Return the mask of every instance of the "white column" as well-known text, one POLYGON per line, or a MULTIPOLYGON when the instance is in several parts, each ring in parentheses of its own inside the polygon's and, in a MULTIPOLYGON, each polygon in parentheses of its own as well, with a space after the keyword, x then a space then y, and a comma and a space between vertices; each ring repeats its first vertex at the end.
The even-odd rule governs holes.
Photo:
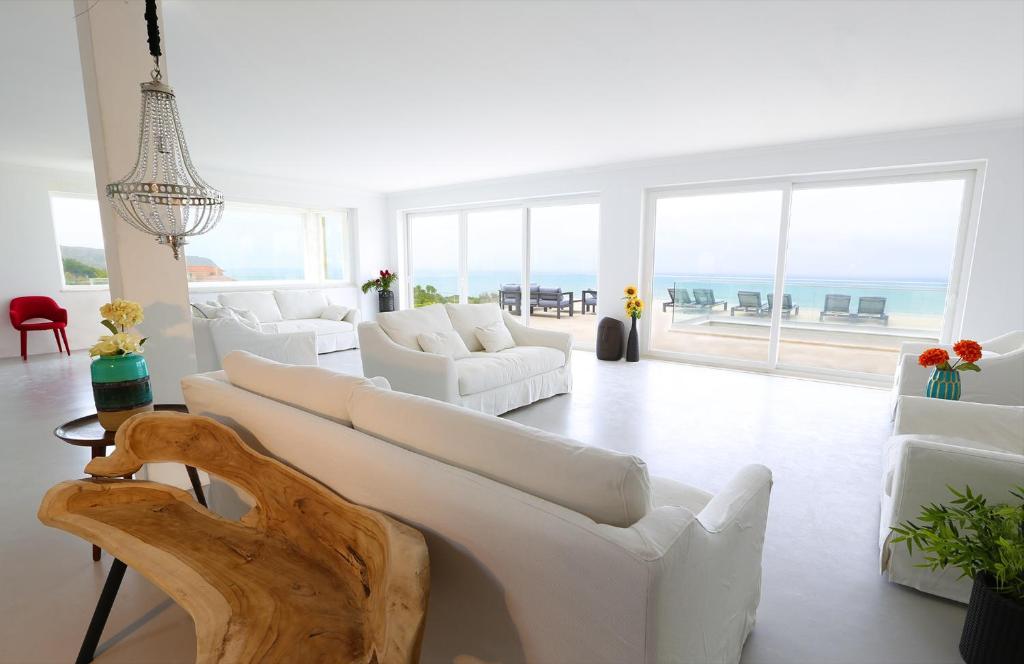
MULTIPOLYGON (((197 371, 184 257, 175 261, 170 248, 157 244, 155 238, 134 229, 117 216, 104 194, 106 185, 123 177, 132 169, 136 161, 141 98, 140 83, 150 80, 153 62, 148 50, 143 0, 110 1, 74 0, 79 46, 95 176, 104 236, 104 243, 112 297, 120 297, 138 302, 144 307, 145 320, 138 330, 147 338, 145 353, 156 403, 183 403, 180 378, 197 371)), ((148 478, 185 487, 189 486, 183 467, 178 464, 159 464, 148 467, 148 478)), ((169 84, 166 60, 161 59, 163 81, 169 84)), ((97 312, 97 335, 103 333, 97 312)), ((162 45, 166 46, 166 40, 161 19, 162 45)))

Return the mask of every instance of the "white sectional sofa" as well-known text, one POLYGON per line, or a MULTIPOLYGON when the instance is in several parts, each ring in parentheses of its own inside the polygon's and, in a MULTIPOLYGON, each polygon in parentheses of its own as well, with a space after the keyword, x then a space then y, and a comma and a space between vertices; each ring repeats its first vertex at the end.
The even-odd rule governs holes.
POLYGON ((1024 407, 952 401, 914 396, 899 397, 893 435, 884 448, 879 540, 881 570, 892 581, 932 594, 967 603, 971 593, 971 579, 960 578, 960 570, 953 568, 935 572, 915 566, 924 560, 919 550, 909 555, 904 544, 891 545, 891 527, 907 520, 916 522, 924 505, 949 502, 954 498, 946 486, 962 490, 968 484, 974 493, 983 495, 992 503, 1014 501, 1009 491, 1024 482, 1024 407))
MULTIPOLYGON (((346 304, 330 292, 320 289, 288 289, 268 291, 241 291, 225 292, 215 295, 216 299, 205 302, 205 306, 216 305, 228 307, 237 312, 248 312, 258 324, 261 331, 268 333, 287 333, 310 329, 315 333, 317 352, 321 354, 331 352, 356 348, 358 344, 356 329, 359 319, 358 308, 346 304)), ((193 302, 197 307, 204 307, 204 302, 193 302)))
POLYGON ((368 380, 311 367, 280 366, 241 352, 225 358, 225 371, 184 378, 183 390, 190 413, 210 416, 235 429, 246 442, 318 480, 351 501, 384 512, 423 532, 429 549, 431 585, 421 662, 461 662, 630 664, 695 663, 736 663, 754 622, 760 595, 762 550, 771 484, 771 471, 759 465, 746 466, 716 495, 664 478, 650 477, 643 461, 632 456, 604 450, 436 400, 377 388, 368 380))
POLYGON ((420 308, 379 314, 375 322, 363 322, 358 328, 363 370, 367 376, 384 376, 395 390, 425 396, 496 415, 554 395, 570 392, 572 383, 571 362, 572 335, 566 333, 529 328, 519 323, 495 304, 438 304, 420 308), (421 334, 447 333, 455 330, 468 351, 465 357, 424 352, 418 339, 421 334), (515 346, 498 352, 486 352, 477 335, 477 329, 501 321, 513 339, 515 346))
POLYGON ((221 368, 223 359, 233 351, 245 351, 264 358, 287 364, 316 366, 318 361, 316 332, 311 329, 277 333, 261 331, 258 326, 227 317, 210 318, 193 316, 192 320, 198 372, 216 371, 221 368))

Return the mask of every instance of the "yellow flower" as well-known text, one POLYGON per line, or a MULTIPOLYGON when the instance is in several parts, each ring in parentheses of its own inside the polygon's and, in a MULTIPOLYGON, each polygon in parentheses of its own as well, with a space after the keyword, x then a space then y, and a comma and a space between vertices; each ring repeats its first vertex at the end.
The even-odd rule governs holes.
POLYGON ((638 295, 638 290, 636 286, 630 285, 632 286, 627 286, 624 290, 624 295, 628 298, 634 298, 638 295))
POLYGON ((635 308, 642 311, 644 307, 644 303, 641 299, 637 297, 638 298, 634 298, 632 302, 634 307, 635 308))
POLYGON ((135 326, 143 322, 144 318, 143 309, 139 303, 118 298, 109 303, 104 305, 99 309, 102 317, 122 329, 127 329, 135 326))
POLYGON ((106 356, 115 355, 118 350, 117 346, 113 339, 113 335, 105 335, 100 337, 99 341, 91 347, 89 352, 90 357, 97 356, 106 356))
POLYGON ((143 352, 142 340, 137 335, 124 333, 117 333, 119 334, 101 336, 98 342, 90 348, 90 356, 110 356, 133 353, 139 353, 143 352))

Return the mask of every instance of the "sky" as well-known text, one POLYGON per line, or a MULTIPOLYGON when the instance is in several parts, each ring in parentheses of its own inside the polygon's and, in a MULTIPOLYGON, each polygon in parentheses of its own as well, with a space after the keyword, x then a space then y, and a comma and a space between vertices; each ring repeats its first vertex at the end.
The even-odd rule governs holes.
POLYGON ((103 249, 102 228, 98 203, 95 197, 84 197, 55 194, 50 199, 52 213, 58 244, 66 246, 77 246, 103 249))
POLYGON ((187 255, 211 258, 229 274, 233 268, 267 268, 271 270, 303 269, 305 262, 305 212, 280 208, 263 208, 234 205, 228 203, 221 221, 213 230, 203 235, 190 238, 186 250, 187 255))

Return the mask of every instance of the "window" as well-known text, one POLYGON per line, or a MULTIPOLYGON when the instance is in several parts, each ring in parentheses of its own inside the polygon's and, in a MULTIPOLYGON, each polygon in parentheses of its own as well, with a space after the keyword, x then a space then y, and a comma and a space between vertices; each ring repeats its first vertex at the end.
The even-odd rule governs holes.
POLYGON ((411 301, 415 307, 425 306, 438 303, 459 301, 460 285, 459 249, 460 245, 459 214, 418 214, 408 216, 408 271, 412 286, 411 301))
POLYGON ((63 286, 70 288, 83 287, 105 287, 108 283, 102 228, 98 203, 94 196, 57 193, 51 193, 50 198, 51 210, 62 269, 63 286))
POLYGON ((323 248, 323 266, 325 278, 330 281, 350 281, 350 276, 348 272, 348 232, 347 215, 343 212, 331 212, 319 215, 323 248))
POLYGON ((670 190, 651 193, 648 255, 652 257, 650 349, 738 364, 885 378, 893 373, 903 341, 947 342, 955 309, 958 247, 962 244, 974 171, 922 172, 907 175, 878 177, 797 178, 765 184, 753 183, 709 189, 670 190))

